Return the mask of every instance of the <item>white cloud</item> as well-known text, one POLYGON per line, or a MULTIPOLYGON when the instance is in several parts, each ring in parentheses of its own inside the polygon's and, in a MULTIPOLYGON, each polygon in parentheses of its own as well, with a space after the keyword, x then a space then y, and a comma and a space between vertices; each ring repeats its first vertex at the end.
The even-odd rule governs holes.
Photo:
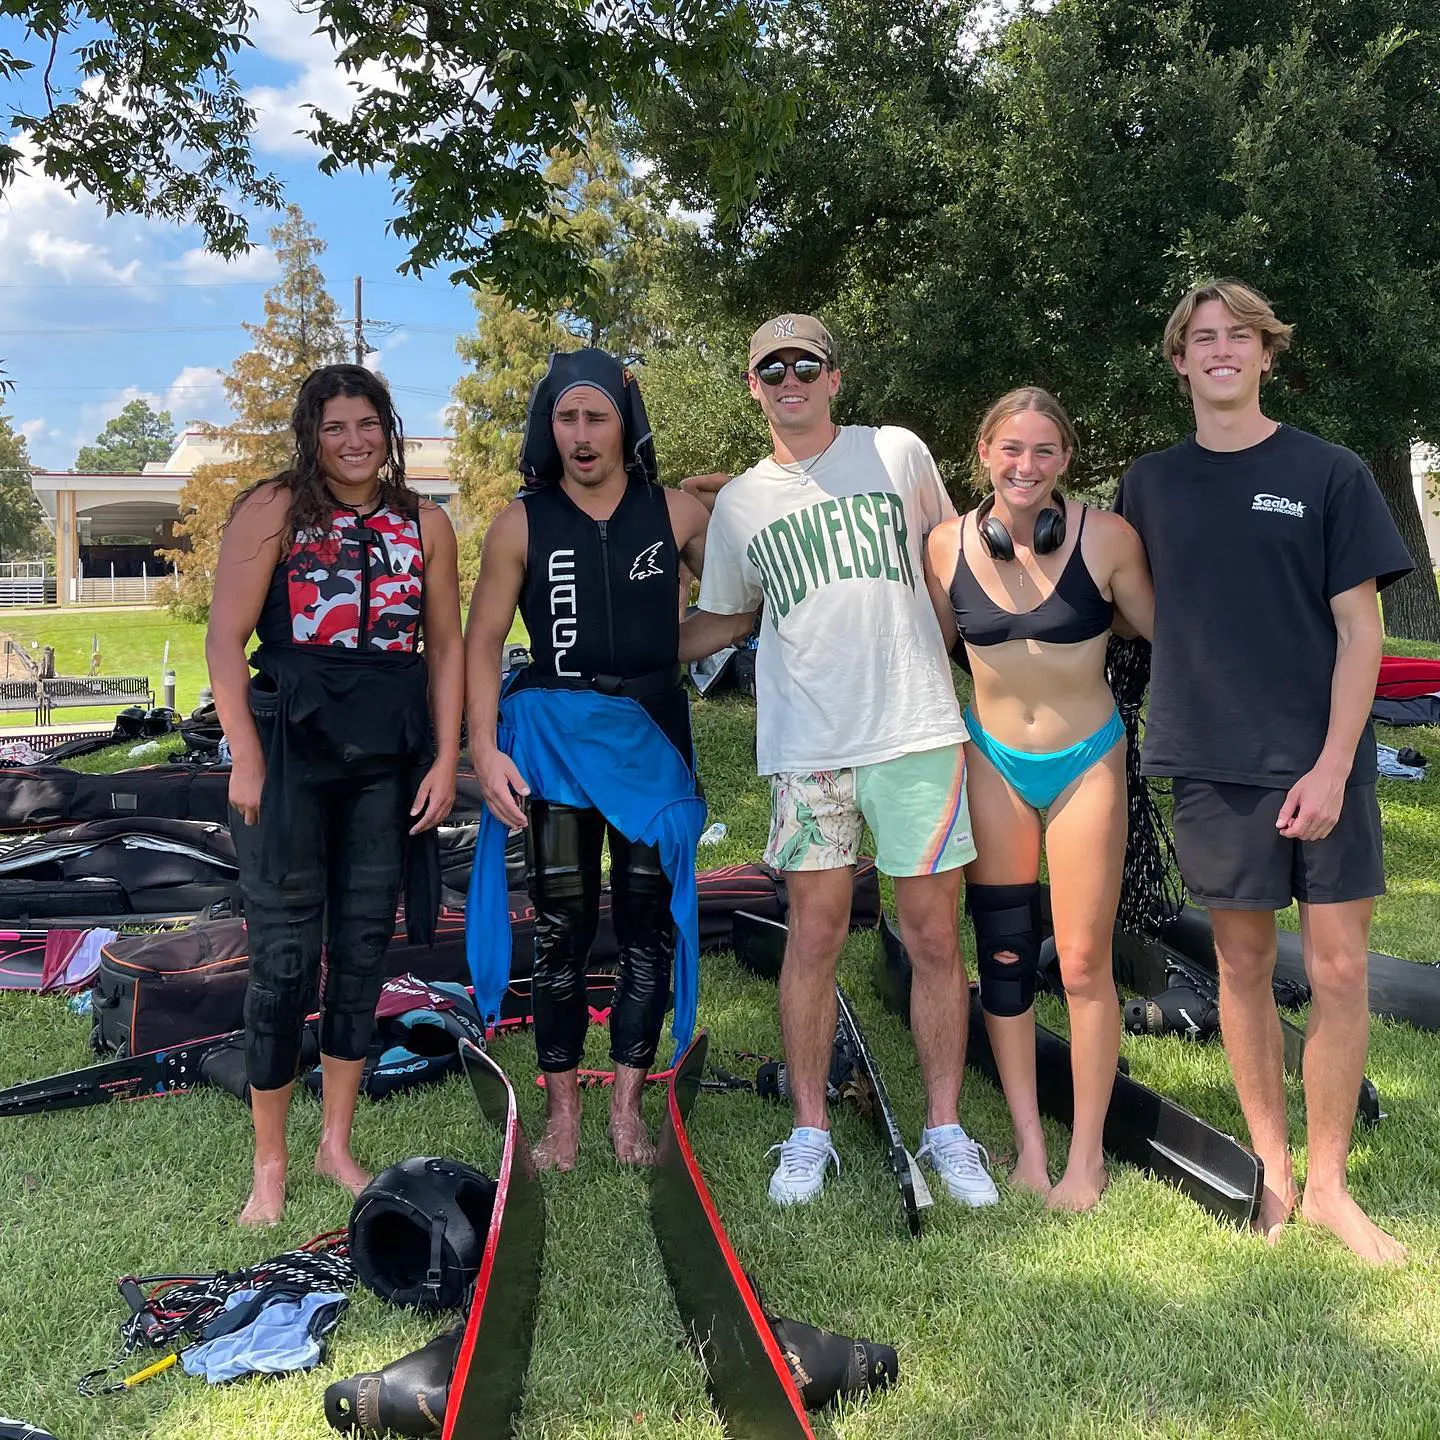
POLYGON ((45 176, 33 161, 33 150, 22 137, 0 133, 0 139, 21 151, 20 171, 0 199, 0 282, 13 284, 39 280, 47 271, 75 284, 98 281, 127 284, 139 282, 160 228, 137 217, 107 216, 102 206, 86 195, 69 193, 61 183, 45 176))
POLYGON ((251 0, 254 16, 248 33, 259 52, 301 72, 286 86, 265 85, 253 88, 245 96, 258 115, 253 139, 258 149, 278 155, 315 155, 314 145, 302 133, 314 124, 309 105, 342 119, 349 116, 357 99, 357 81, 368 87, 393 87, 393 80, 385 66, 369 61, 353 72, 337 63, 337 50, 328 36, 315 30, 314 0, 299 6, 291 0, 251 0))
POLYGON ((45 418, 39 417, 22 421, 18 427, 28 446, 33 447, 61 437, 63 432, 49 424, 45 418))
POLYGON ((122 284, 131 284, 135 282, 141 267, 139 259, 132 259, 123 266, 117 266, 108 259, 108 247, 92 242, 54 234, 47 229, 31 230, 26 239, 26 249, 33 263, 39 267, 56 271, 69 281, 99 278, 122 284))
POLYGON ((102 431, 108 421, 118 415, 129 402, 138 398, 146 401, 154 411, 169 411, 177 427, 182 429, 191 421, 201 420, 213 423, 224 423, 233 417, 224 392, 221 373, 213 367, 184 366, 163 392, 131 386, 112 392, 100 400, 84 404, 79 409, 81 444, 88 444, 102 431))
POLYGON ((165 268, 179 272, 188 281, 202 283, 257 280, 268 280, 279 273, 279 265, 274 253, 269 246, 257 244, 248 252, 229 260, 199 246, 188 250, 165 268))

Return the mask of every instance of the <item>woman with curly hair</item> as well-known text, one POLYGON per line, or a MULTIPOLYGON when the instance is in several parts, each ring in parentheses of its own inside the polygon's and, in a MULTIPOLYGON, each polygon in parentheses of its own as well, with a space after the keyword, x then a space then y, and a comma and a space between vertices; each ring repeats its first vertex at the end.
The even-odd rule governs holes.
POLYGON ((285 1126, 306 1017, 319 1001, 324 1118, 314 1168, 357 1194, 370 1179, 350 1152, 354 1110, 403 880, 409 936, 424 941, 439 899, 435 829, 453 805, 464 683, 455 536, 445 513, 406 484, 403 429, 383 381, 358 365, 333 365, 314 371, 302 384, 292 417, 294 455, 286 471, 241 493, 224 528, 206 643, 211 685, 233 758, 229 794, 250 946, 250 974, 245 1005, 245 1046, 256 1140, 253 1185, 241 1224, 275 1224, 283 1210, 288 1160, 285 1126), (261 643, 247 664, 245 648, 253 632, 261 643), (324 951, 324 996, 317 994, 324 951))

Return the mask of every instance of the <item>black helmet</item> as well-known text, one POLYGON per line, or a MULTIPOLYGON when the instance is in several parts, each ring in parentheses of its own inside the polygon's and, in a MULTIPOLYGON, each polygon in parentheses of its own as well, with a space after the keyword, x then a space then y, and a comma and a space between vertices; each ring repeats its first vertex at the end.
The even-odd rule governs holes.
POLYGON ((428 1310, 463 1307, 467 1303, 481 1264, 496 1188, 495 1183, 482 1173, 456 1160, 417 1156, 385 1169, 358 1195, 349 1220, 350 1253, 358 1280, 380 1297, 395 1304, 428 1310))

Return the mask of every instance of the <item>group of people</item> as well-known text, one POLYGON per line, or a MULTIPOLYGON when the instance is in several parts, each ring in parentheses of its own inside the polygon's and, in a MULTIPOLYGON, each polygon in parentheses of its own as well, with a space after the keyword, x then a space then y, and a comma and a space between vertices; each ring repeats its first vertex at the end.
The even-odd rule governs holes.
POLYGON ((1125 733, 1104 675, 1111 632, 1154 642, 1144 773, 1171 779, 1181 875, 1214 924, 1225 1043, 1266 1186, 1257 1225, 1272 1241, 1295 1206, 1370 1262, 1402 1260, 1405 1248, 1362 1213, 1345 1184, 1349 1134, 1368 1041, 1365 962, 1373 898, 1384 891, 1370 709, 1382 642, 1376 592, 1413 566, 1372 477, 1353 453, 1264 416, 1259 395, 1292 333, 1255 289, 1228 279, 1187 293, 1165 327, 1164 352, 1195 408, 1195 434, 1129 468, 1112 513, 1065 499, 1060 486, 1077 450, 1073 425, 1054 396, 1030 386, 1003 395, 980 422, 974 459, 979 506, 958 516, 926 445, 906 429, 835 424, 841 373, 832 336, 817 318, 785 313, 759 327, 750 342, 745 381, 769 425, 772 451, 748 470, 661 487, 639 387, 621 362, 595 349, 555 355, 531 398, 520 464, 524 487, 488 531, 461 649, 454 538, 444 514, 404 487, 403 440, 382 385, 357 367, 329 367, 308 379, 297 406, 294 467, 239 498, 223 542, 208 649, 218 708, 236 759, 230 788, 253 955, 245 1024, 256 1124, 254 1187, 242 1220, 273 1222, 285 1200, 284 1114, 325 933, 324 1122, 316 1167, 355 1189, 366 1178, 348 1148, 355 1091, 403 871, 408 907, 426 899, 427 840, 453 798, 463 694, 470 754, 487 804, 466 920, 478 1003, 493 1010, 509 968, 503 840, 523 828, 536 926, 532 976, 536 1044, 548 1100, 539 1164, 566 1170, 577 1164, 587 958, 597 927, 605 844, 620 965, 611 1013, 611 1142, 621 1163, 648 1164, 655 1154, 640 1105, 673 991, 675 1042, 689 1040, 699 992, 693 861, 703 817, 681 667, 761 630, 756 669, 758 770, 771 781, 768 863, 785 874, 790 909, 779 1007, 795 1115, 768 1188, 778 1205, 813 1200, 838 1162, 825 1111, 837 973, 863 831, 868 825, 914 968, 911 1020, 927 1098, 920 1156, 961 1204, 997 1202, 989 1158, 958 1120, 970 997, 957 927, 961 893, 974 928, 980 1001, 1015 1129, 1011 1183, 1070 1211, 1094 1207, 1107 1183, 1101 1141, 1121 1037, 1110 950, 1126 844, 1125 733), (1053 1181, 1036 1099, 1033 1005, 1042 938, 1041 846, 1071 1026, 1075 1111, 1068 1161, 1053 1181), (1313 1001, 1305 1068, 1309 1157, 1302 1199, 1289 1164, 1278 1018, 1270 988, 1277 910, 1298 899, 1313 1001), (530 636, 531 662, 502 685, 501 653, 518 608, 530 636), (950 654, 973 675, 973 700, 961 713, 950 654), (685 576, 699 577, 699 608, 681 620, 685 576), (250 680, 243 648, 254 630, 262 642, 250 680))

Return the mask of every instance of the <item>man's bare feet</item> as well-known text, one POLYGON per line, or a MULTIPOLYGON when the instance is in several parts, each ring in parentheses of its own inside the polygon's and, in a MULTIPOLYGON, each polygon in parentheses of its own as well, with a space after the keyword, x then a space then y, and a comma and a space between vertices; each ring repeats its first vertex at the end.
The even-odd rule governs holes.
POLYGON ((580 1133, 580 1097, 577 1071, 552 1072, 545 1075, 547 1110, 545 1130, 541 1140, 533 1149, 532 1156, 536 1170, 573 1171, 577 1165, 580 1133))
POLYGON ((656 1149, 641 1115, 629 1112, 618 1112, 612 1109, 609 1125, 609 1134, 617 1161, 622 1165, 651 1166, 655 1163, 656 1149))
POLYGON ((316 1154, 314 1166, 316 1174, 332 1179, 356 1196, 370 1183, 374 1176, 357 1163, 346 1147, 327 1147, 323 1144, 316 1154))
POLYGON ((617 1161, 623 1165, 650 1166, 655 1162, 656 1150, 643 1119, 642 1100, 646 1071, 641 1068, 617 1064, 611 1099, 609 1133, 617 1161))
POLYGON ((1252 1225, 1252 1229, 1263 1237, 1269 1246, 1277 1244, 1283 1228, 1294 1210, 1298 1197, 1291 1178, 1287 1172, 1281 1191, 1277 1191, 1267 1184, 1263 1188, 1259 1211, 1252 1225))
POLYGON ((287 1164, 284 1160, 262 1163, 257 1160, 253 1171, 252 1190, 237 1220, 238 1225, 245 1227, 269 1227, 278 1223, 285 1205, 287 1164))
POLYGON ((1021 1145, 1015 1162, 1008 1176, 1008 1183, 1011 1187, 1028 1191, 1048 1198, 1052 1188, 1048 1170, 1047 1154, 1042 1144, 1021 1145))
POLYGON ((1084 1162, 1071 1155, 1064 1173, 1047 1198, 1047 1208, 1060 1211, 1082 1212, 1092 1209, 1099 1201, 1108 1183, 1108 1175, 1102 1161, 1084 1162))
POLYGON ((1406 1263, 1408 1256, 1407 1248, 1373 1222, 1358 1205, 1347 1189, 1317 1191, 1307 1185, 1300 1210, 1307 1221, 1328 1230, 1365 1262, 1376 1266, 1406 1263))

